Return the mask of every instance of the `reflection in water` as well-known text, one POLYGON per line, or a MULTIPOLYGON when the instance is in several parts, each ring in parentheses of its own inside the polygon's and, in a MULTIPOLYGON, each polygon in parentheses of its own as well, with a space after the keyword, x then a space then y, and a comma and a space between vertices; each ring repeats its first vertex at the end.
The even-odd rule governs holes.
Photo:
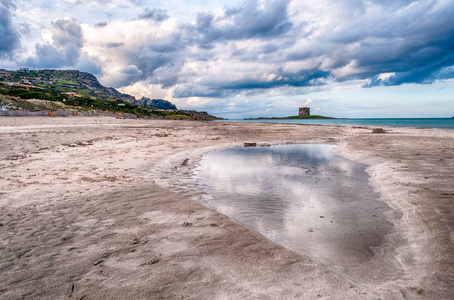
POLYGON ((378 196, 368 184, 368 176, 365 170, 366 166, 329 153, 334 146, 328 145, 283 145, 279 146, 254 148, 233 148, 215 152, 205 156, 196 170, 196 177, 209 196, 205 199, 207 205, 211 206, 252 230, 279 244, 312 257, 339 269, 350 268, 365 262, 373 256, 372 248, 380 245, 384 235, 391 230, 391 225, 386 222, 383 212, 390 209, 385 203, 378 201, 378 196))

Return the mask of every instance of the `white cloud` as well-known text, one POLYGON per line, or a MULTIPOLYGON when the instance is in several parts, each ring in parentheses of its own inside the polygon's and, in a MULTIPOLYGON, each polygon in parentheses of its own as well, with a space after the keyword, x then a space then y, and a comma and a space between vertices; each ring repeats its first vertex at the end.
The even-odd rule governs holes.
POLYGON ((118 86, 122 86, 128 80, 130 75, 142 75, 146 71, 144 66, 139 66, 137 60, 144 59, 153 55, 152 51, 149 46, 172 41, 172 34, 177 32, 176 20, 170 19, 158 24, 148 20, 133 20, 125 22, 114 22, 102 27, 91 26, 86 24, 82 25, 84 36, 86 41, 83 50, 90 55, 98 58, 103 64, 101 81, 109 85, 118 86), (131 71, 131 65, 135 67, 136 71, 132 74, 124 71, 131 71))
MULTIPOLYGON (((172 89, 164 89, 159 85, 151 84, 144 81, 140 81, 128 86, 122 87, 118 89, 120 92, 125 93, 132 95, 137 98, 145 97, 153 99, 160 99, 173 100, 171 96, 172 92, 172 89)), ((175 101, 171 101, 177 104, 175 101)))
POLYGON ((393 72, 391 73, 382 73, 378 75, 378 78, 382 80, 386 80, 395 75, 395 73, 393 72))
POLYGON ((314 101, 312 99, 308 98, 304 104, 304 106, 308 106, 314 101))
MULTIPOLYGON (((334 1, 324 0, 292 1, 286 6, 286 1, 259 0, 225 1, 193 1, 173 0, 149 2, 137 0, 67 0, 59 1, 17 0, 13 22, 17 24, 27 24, 30 34, 22 36, 20 49, 16 51, 15 60, 20 64, 28 57, 42 56, 42 64, 96 71, 104 85, 119 87, 138 97, 165 98, 194 108, 198 105, 222 110, 234 99, 236 113, 247 111, 251 102, 258 108, 280 103, 301 106, 302 99, 313 99, 312 105, 319 105, 320 100, 313 96, 315 92, 337 90, 343 94, 353 86, 389 86, 410 83, 430 83, 453 78, 452 51, 454 26, 451 20, 454 9, 453 1, 412 1, 406 0, 334 1), (74 36, 70 30, 80 25, 82 35, 77 43, 70 43, 74 36), (60 24, 58 20, 77 20, 68 25, 67 21, 60 24)), ((265 108, 256 112, 266 113, 265 108)))

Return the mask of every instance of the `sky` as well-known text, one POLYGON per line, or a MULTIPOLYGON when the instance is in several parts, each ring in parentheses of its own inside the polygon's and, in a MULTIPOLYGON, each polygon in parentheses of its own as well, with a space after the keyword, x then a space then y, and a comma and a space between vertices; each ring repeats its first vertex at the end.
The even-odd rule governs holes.
POLYGON ((312 114, 346 118, 395 117, 454 117, 454 1, 450 0, 337 0, 244 0, 240 1, 124 0, 0 0, 0 68, 13 70, 23 67, 34 69, 76 69, 94 74, 103 85, 114 87, 137 98, 145 97, 167 99, 182 109, 197 109, 225 118, 278 117, 297 115, 298 107, 309 106, 312 114))

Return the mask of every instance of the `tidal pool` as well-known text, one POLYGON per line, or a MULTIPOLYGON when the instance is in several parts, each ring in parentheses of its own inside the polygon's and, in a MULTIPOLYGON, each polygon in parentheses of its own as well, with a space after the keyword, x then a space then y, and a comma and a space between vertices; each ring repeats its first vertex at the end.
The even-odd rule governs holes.
POLYGON ((206 193, 202 201, 241 224, 278 244, 306 255, 318 261, 334 268, 348 273, 348 269, 364 263, 371 259, 380 247, 385 235, 392 230, 393 225, 387 221, 384 213, 390 211, 390 207, 381 201, 368 182, 369 177, 365 170, 367 166, 329 153, 336 146, 316 144, 318 145, 284 145, 268 147, 232 148, 211 153, 203 157, 195 172, 196 180, 206 193))

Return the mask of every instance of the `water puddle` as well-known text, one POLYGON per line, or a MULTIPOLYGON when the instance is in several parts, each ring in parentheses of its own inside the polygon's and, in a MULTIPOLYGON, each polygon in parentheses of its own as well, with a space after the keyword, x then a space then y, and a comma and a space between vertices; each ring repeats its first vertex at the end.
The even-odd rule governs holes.
POLYGON ((385 236, 393 229, 393 225, 386 220, 386 213, 392 209, 382 202, 369 184, 365 165, 329 153, 335 146, 327 145, 281 145, 272 147, 236 148, 227 149, 211 153, 203 157, 199 165, 194 171, 196 182, 206 193, 202 200, 206 205, 214 208, 241 224, 278 244, 301 253, 344 273, 368 262, 378 253, 385 236))

